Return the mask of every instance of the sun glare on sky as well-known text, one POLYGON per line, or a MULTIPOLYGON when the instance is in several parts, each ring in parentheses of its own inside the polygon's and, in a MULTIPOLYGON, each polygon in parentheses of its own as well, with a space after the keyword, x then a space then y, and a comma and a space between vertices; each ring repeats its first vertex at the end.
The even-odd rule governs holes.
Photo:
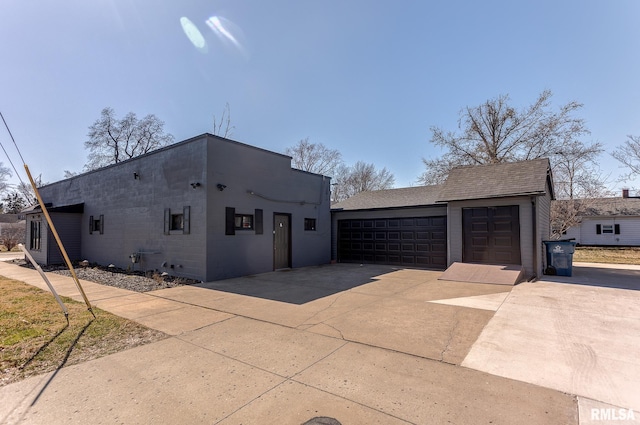
POLYGON ((242 33, 239 27, 226 18, 216 16, 212 16, 205 22, 224 44, 230 44, 242 54, 246 59, 247 57, 246 51, 240 40, 242 33))
POLYGON ((185 17, 181 17, 180 20, 181 25, 184 32, 193 45, 199 50, 204 53, 208 52, 207 51, 207 45, 205 40, 202 34, 197 27, 192 21, 185 17))
MULTIPOLYGON (((204 22, 217 37, 223 46, 229 47, 233 50, 239 53, 246 59, 248 59, 248 55, 243 42, 243 34, 240 28, 228 19, 218 16, 212 16, 204 22)), ((204 35, 201 33, 196 24, 186 17, 180 17, 180 24, 185 34, 195 48, 204 53, 208 53, 208 45, 204 35)))

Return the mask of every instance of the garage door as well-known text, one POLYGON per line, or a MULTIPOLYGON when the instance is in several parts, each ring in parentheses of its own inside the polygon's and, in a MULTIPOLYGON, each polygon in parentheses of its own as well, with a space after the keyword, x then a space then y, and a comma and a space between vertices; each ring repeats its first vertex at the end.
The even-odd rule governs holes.
POLYGON ((375 263, 441 269, 446 268, 447 262, 446 217, 436 217, 397 218, 381 219, 354 219, 338 221, 338 258, 340 262, 375 263))
POLYGON ((520 241, 519 206, 509 206, 472 208, 463 208, 463 262, 491 264, 521 264, 520 241))

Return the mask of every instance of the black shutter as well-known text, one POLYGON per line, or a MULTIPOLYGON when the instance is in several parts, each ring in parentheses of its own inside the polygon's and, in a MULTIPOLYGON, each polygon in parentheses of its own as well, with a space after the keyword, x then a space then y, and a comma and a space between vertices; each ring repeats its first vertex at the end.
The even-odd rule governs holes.
POLYGON ((184 206, 183 209, 183 233, 186 234, 190 234, 190 206, 184 206))
POLYGON ((615 227, 615 234, 620 234, 620 224, 616 224, 614 225, 615 227))
POLYGON ((235 235, 235 208, 230 207, 226 207, 225 231, 226 236, 227 235, 235 235))
POLYGON ((169 208, 165 208, 164 213, 164 232, 165 236, 170 234, 171 222, 171 211, 169 208))
POLYGON ((263 210, 261 209, 255 209, 255 222, 254 224, 255 234, 259 235, 263 234, 263 210))
POLYGON ((596 234, 601 234, 601 224, 596 224, 596 234))
POLYGON ((102 234, 104 233, 104 215, 100 215, 100 219, 99 223, 100 227, 99 231, 101 235, 102 234))
POLYGON ((89 218, 89 233, 92 234, 93 234, 94 221, 94 217, 91 215, 89 218))

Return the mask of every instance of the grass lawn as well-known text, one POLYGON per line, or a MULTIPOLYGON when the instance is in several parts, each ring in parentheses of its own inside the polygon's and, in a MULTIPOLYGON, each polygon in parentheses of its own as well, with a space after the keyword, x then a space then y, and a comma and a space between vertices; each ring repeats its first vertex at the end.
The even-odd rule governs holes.
POLYGON ((598 247, 581 247, 577 247, 573 256, 573 262, 580 262, 611 263, 618 264, 633 264, 640 265, 640 248, 598 247))
POLYGON ((69 312, 69 324, 62 310, 51 293, 15 280, 0 276, 0 377, 0 387, 30 376, 52 371, 67 365, 75 364, 144 344, 166 338, 166 334, 145 327, 129 320, 121 318, 94 307, 95 320, 84 303, 79 303, 67 297, 61 297, 69 312))

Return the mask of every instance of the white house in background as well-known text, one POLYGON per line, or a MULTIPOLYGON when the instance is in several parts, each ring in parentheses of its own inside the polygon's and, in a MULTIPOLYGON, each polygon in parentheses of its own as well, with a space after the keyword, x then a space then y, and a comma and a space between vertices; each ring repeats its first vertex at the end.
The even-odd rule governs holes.
POLYGON ((580 225, 569 228, 563 238, 574 238, 577 243, 581 245, 608 246, 640 246, 640 196, 630 197, 628 189, 623 189, 622 197, 610 198, 601 198, 592 200, 586 214, 582 216, 580 225))

